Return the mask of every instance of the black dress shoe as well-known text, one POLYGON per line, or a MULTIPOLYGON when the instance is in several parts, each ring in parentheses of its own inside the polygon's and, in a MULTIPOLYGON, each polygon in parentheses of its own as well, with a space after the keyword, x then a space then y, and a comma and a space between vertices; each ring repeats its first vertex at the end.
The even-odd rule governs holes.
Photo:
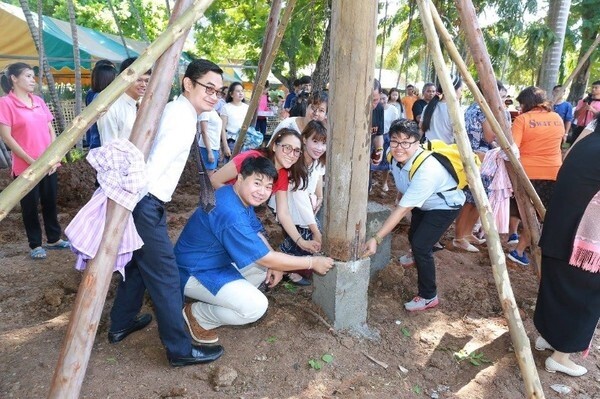
POLYGON ((109 331, 108 335, 108 339, 110 343, 116 343, 121 341, 125 338, 132 333, 142 329, 148 325, 152 320, 152 315, 147 313, 139 315, 135 318, 134 323, 129 327, 125 329, 115 332, 109 331))
POLYGON ((208 363, 216 360, 222 356, 224 352, 224 348, 220 345, 192 345, 192 350, 191 355, 184 357, 169 358, 169 362, 172 367, 179 367, 198 364, 208 363))

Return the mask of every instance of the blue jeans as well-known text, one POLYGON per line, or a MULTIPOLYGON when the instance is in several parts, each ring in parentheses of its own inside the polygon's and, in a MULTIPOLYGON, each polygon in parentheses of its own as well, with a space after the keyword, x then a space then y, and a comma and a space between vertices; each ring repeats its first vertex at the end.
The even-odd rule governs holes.
POLYGON ((185 326, 182 314, 183 302, 183 294, 181 288, 178 267, 176 263, 172 244, 169 238, 166 223, 166 211, 163 203, 155 198, 144 196, 137 205, 132 213, 137 231, 144 242, 144 246, 135 252, 132 259, 125 267, 126 278, 119 285, 111 313, 111 324, 110 331, 117 331, 128 328, 140 311, 143 302, 144 294, 147 289, 153 302, 160 338, 167 351, 168 358, 189 356, 191 352, 191 338, 185 326))
POLYGON ((436 210, 424 211, 418 208, 413 208, 412 213, 411 224, 408 236, 417 269, 418 277, 418 296, 427 299, 431 299, 437 295, 435 263, 433 256, 433 246, 442 236, 459 214, 460 209, 456 210, 436 210))

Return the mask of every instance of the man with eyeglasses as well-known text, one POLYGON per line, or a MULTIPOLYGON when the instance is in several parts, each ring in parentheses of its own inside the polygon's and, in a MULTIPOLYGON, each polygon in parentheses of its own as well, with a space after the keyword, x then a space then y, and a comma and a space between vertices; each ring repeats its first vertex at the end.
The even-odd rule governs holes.
MULTIPOLYGON (((136 117, 138 102, 145 93, 152 71, 151 69, 138 78, 134 83, 130 85, 122 95, 108 108, 107 112, 98 119, 97 124, 100 137, 101 145, 105 145, 118 138, 129 139, 136 117)), ((122 61, 119 72, 120 74, 138 58, 132 57, 122 61)))
MULTIPOLYGON (((181 277, 181 285, 184 295, 198 301, 186 304, 183 314, 194 340, 201 343, 216 343, 219 339, 215 329, 224 325, 245 325, 256 321, 261 318, 268 308, 268 300, 262 291, 275 286, 280 280, 276 273, 308 269, 324 275, 333 265, 333 259, 322 256, 295 256, 276 251, 271 248, 262 233, 264 229, 253 209, 267 201, 282 178, 271 160, 260 156, 246 158, 242 163, 234 184, 226 184, 215 191, 216 205, 209 213, 200 208, 195 211, 181 233, 175 247, 175 254, 181 277)), ((302 150, 283 143, 283 153, 299 156, 302 150)))
POLYGON ((451 175, 434 156, 426 156, 410 178, 410 172, 417 157, 426 155, 419 145, 421 136, 416 122, 405 119, 399 119, 390 126, 390 146, 393 159, 392 173, 398 192, 403 195, 395 208, 379 230, 365 244, 364 256, 373 255, 385 236, 391 233, 404 216, 411 212, 411 223, 408 235, 413 257, 417 267, 418 285, 417 295, 410 301, 404 304, 406 311, 420 311, 432 308, 439 304, 437 293, 435 263, 433 255, 433 247, 456 218, 465 201, 465 195, 451 175))
POLYGON ((167 358, 171 366, 176 367, 210 362, 219 358, 224 353, 221 346, 206 346, 193 344, 182 314, 183 304, 178 267, 175 261, 173 246, 168 234, 166 205, 171 199, 189 156, 190 148, 195 139, 198 114, 213 109, 217 101, 217 92, 223 87, 222 70, 212 62, 200 59, 192 61, 187 67, 182 83, 182 94, 175 100, 168 103, 163 110, 157 133, 146 163, 148 183, 132 214, 137 232, 144 242, 143 247, 135 251, 131 260, 125 267, 125 279, 119 284, 110 316, 111 322, 108 337, 109 343, 118 343, 131 334, 146 327, 152 320, 151 314, 139 314, 144 301, 144 295, 147 290, 153 303, 153 309, 157 320, 159 336, 167 352, 167 358))

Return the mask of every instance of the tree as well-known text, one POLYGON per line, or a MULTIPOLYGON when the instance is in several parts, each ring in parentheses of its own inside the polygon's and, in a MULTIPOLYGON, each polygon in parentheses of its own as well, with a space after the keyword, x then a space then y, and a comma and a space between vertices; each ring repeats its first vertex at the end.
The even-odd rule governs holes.
POLYGON ((549 47, 545 49, 542 59, 540 75, 538 81, 538 86, 550 93, 553 87, 558 81, 559 69, 561 62, 567 22, 571 3, 571 0, 550 0, 548 16, 547 17, 547 23, 554 35, 554 39, 549 47))
POLYGON ((75 116, 80 114, 82 109, 82 99, 81 68, 81 59, 80 54, 77 27, 75 19, 75 11, 74 7, 73 0, 67 0, 67 4, 69 12, 69 18, 71 30, 73 45, 74 62, 75 74, 75 116))
MULTIPOLYGON (((581 16, 581 26, 580 31, 581 43, 578 56, 578 60, 582 58, 599 33, 600 19, 600 13, 597 12, 600 6, 600 0, 580 0, 576 2, 575 1, 571 11, 581 16)), ((593 63, 600 58, 597 50, 584 64, 581 70, 574 79, 567 101, 574 103, 583 97, 587 88, 592 68, 593 63)))
MULTIPOLYGON (((200 20, 196 28, 196 52, 219 63, 245 63, 251 65, 257 65, 259 57, 269 9, 269 3, 259 0, 249 0, 241 2, 234 0, 223 0, 209 8, 205 14, 205 19, 200 20)), ((287 86, 299 75, 299 70, 316 62, 324 39, 326 23, 328 19, 328 0, 298 0, 294 13, 286 31, 272 69, 273 74, 287 86)), ((256 72, 250 72, 251 76, 256 72)))
MULTIPOLYGON (((41 29, 35 26, 31 12, 27 0, 19 0, 22 8, 31 34, 35 45, 41 58, 44 72, 51 98, 59 128, 63 132, 66 126, 65 119, 56 89, 54 79, 51 73, 49 64, 42 48, 40 48, 40 44, 42 41, 41 29)), ((40 80, 43 78, 40 75, 40 80)))

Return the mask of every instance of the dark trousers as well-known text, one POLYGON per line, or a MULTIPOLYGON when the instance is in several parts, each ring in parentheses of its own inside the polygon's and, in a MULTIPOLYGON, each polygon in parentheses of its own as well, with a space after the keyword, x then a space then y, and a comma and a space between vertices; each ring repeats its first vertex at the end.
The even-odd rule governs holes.
POLYGON ((47 241, 52 244, 61 238, 61 228, 58 222, 56 201, 57 195, 57 171, 51 175, 43 177, 41 181, 27 194, 21 199, 20 203, 22 211, 22 216, 30 248, 33 249, 42 245, 42 233, 38 213, 38 204, 41 203, 42 215, 47 241))
POLYGON ((456 210, 436 210, 424 211, 417 208, 413 208, 412 213, 411 224, 408 236, 417 269, 418 277, 418 296, 427 299, 431 299, 437 295, 435 263, 433 256, 433 246, 442 236, 459 214, 460 209, 456 210))
POLYGON ((146 195, 137 205, 133 212, 133 217, 137 231, 145 244, 142 248, 134 252, 132 260, 127 265, 125 269, 125 280, 120 282, 111 312, 111 325, 110 330, 114 332, 127 328, 131 325, 141 309, 146 288, 153 302, 160 337, 163 344, 166 348, 168 357, 174 357, 189 356, 191 352, 191 339, 187 330, 184 325, 184 320, 182 315, 183 299, 178 268, 176 263, 172 244, 169 238, 166 223, 166 212, 163 203, 146 195))
POLYGON ((266 117, 260 118, 262 117, 257 117, 256 123, 255 125, 255 129, 259 131, 264 135, 262 136, 266 135, 267 127, 267 119, 266 117))

